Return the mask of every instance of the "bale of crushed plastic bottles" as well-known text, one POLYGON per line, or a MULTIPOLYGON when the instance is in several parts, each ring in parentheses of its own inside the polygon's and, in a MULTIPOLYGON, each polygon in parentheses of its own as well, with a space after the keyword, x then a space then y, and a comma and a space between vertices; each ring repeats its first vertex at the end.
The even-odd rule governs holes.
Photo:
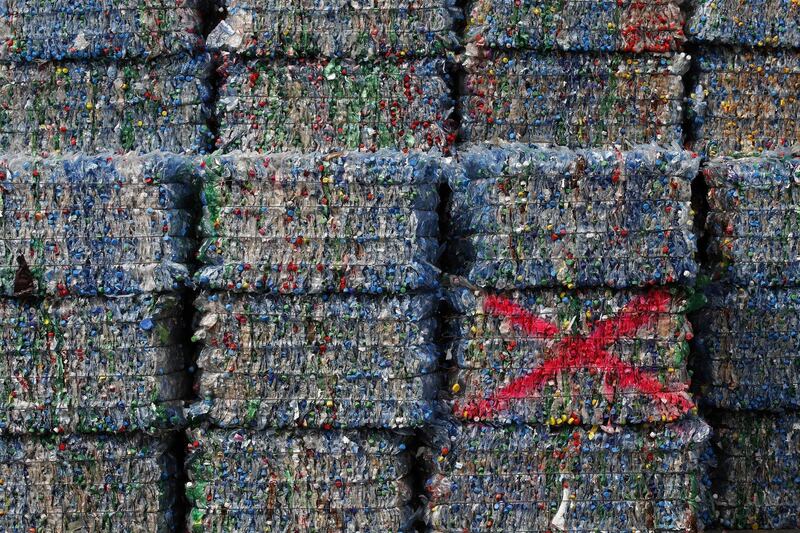
POLYGON ((735 155, 754 155, 769 151, 790 152, 800 138, 800 101, 797 96, 800 85, 800 54, 792 50, 772 50, 768 53, 761 50, 718 48, 702 48, 695 62, 697 72, 695 84, 690 95, 689 113, 692 120, 692 131, 688 132, 693 149, 708 157, 735 155))
POLYGON ((800 10, 795 2, 780 0, 692 0, 687 2, 688 16, 686 27, 690 41, 717 45, 736 46, 748 48, 763 47, 786 48, 800 48, 800 10))
POLYGON ((7 296, 119 295, 178 289, 190 280, 188 265, 194 256, 193 217, 190 210, 194 194, 192 162, 182 157, 164 153, 114 155, 109 153, 97 156, 77 155, 45 158, 8 154, 0 159, 0 245, 0 291, 7 296))
POLYGON ((426 484, 427 495, 426 520, 430 531, 476 531, 488 529, 508 531, 695 531, 698 526, 698 507, 702 499, 700 460, 711 429, 699 419, 688 419, 668 425, 648 425, 624 428, 605 426, 563 428, 553 431, 544 426, 463 424, 440 422, 430 428, 426 456, 432 473, 426 484))
POLYGON ((191 432, 186 467, 189 480, 186 491, 191 508, 186 529, 193 532, 246 531, 383 531, 411 532, 414 514, 410 506, 412 496, 412 459, 406 448, 405 437, 382 432, 320 431, 305 430, 252 432, 243 430, 199 429, 191 432))
POLYGON ((37 532, 68 533, 78 531, 124 531, 134 533, 165 533, 174 531, 180 521, 175 508, 178 495, 176 461, 169 451, 167 442, 136 434, 113 436, 94 435, 85 436, 69 435, 0 437, 0 466, 3 482, 0 492, 3 497, 3 511, 0 515, 0 529, 9 532, 37 532))
POLYGON ((800 517, 797 512, 800 502, 800 419, 795 412, 772 414, 723 411, 716 413, 711 420, 714 427, 714 447, 719 465, 712 472, 712 486, 716 523, 718 527, 728 529, 800 529, 800 517))
POLYGON ((498 1, 494 0, 474 0, 469 2, 466 35, 467 46, 474 51, 484 48, 507 49, 537 49, 545 51, 556 49, 583 52, 650 52, 661 53, 680 49, 685 41, 683 29, 684 17, 681 11, 681 0, 617 0, 550 2, 535 0, 498 1))
POLYGON ((587 54, 528 51, 514 52, 488 50, 483 54, 466 62, 466 74, 461 99, 461 139, 475 143, 488 141, 543 142, 572 147, 606 146, 618 144, 629 145, 653 143, 665 146, 681 147, 683 140, 683 75, 689 68, 689 58, 683 54, 665 55, 587 54))
POLYGON ((316 1, 300 1, 290 2, 271 0, 229 0, 227 4, 227 15, 209 35, 208 46, 248 56, 327 57, 349 57, 363 59, 372 59, 395 56, 406 57, 438 56, 446 54, 459 46, 454 25, 463 15, 454 0, 386 1, 362 3, 343 0, 327 3, 316 1))
POLYGON ((452 362, 448 377, 446 401, 453 415, 460 420, 500 423, 527 423, 557 426, 583 424, 635 424, 672 421, 694 411, 694 403, 688 392, 690 379, 687 364, 692 328, 685 315, 693 300, 679 290, 619 291, 592 289, 577 291, 546 290, 505 293, 491 293, 453 286, 448 293, 453 312, 443 319, 447 359, 452 362))
POLYGON ((427 155, 380 151, 374 154, 352 153, 288 153, 264 155, 236 153, 205 158, 198 169, 203 185, 202 245, 198 256, 204 265, 195 276, 201 287, 252 292, 291 293, 356 292, 380 293, 432 288, 438 284, 438 272, 434 266, 438 252, 438 187, 449 167, 441 159, 427 155))
POLYGON ((800 263, 796 233, 795 213, 800 202, 797 194, 800 175, 800 160, 787 154, 766 153, 756 157, 732 158, 722 157, 711 160, 703 167, 703 176, 708 187, 707 195, 709 208, 706 224, 709 258, 715 277, 737 286, 786 287, 796 286, 800 280, 800 263))
POLYGON ((0 299, 0 349, 2 353, 2 401, 0 405, 0 433, 32 434, 52 432, 109 433, 137 431, 155 432, 181 425, 183 420, 183 398, 186 391, 184 329, 181 303, 177 297, 168 295, 143 295, 134 297, 49 299, 43 301, 0 299))
POLYGON ((359 150, 370 151, 384 148, 448 153, 456 137, 449 120, 453 107, 448 69, 446 59, 415 59, 395 58, 378 61, 361 62, 343 59, 255 60, 224 54, 225 59, 219 69, 221 80, 216 114, 219 122, 218 147, 226 151, 237 149, 262 152, 359 150))
POLYGON ((501 146, 474 145, 462 150, 458 157, 464 172, 448 172, 453 193, 448 210, 451 229, 449 254, 454 272, 480 286, 502 289, 548 286, 585 287, 608 286, 617 288, 693 281, 697 271, 695 259, 696 241, 692 226, 691 183, 698 173, 699 159, 692 152, 640 145, 624 152, 617 149, 571 150, 567 148, 508 144, 501 146))
POLYGON ((431 418, 438 389, 438 351, 435 346, 436 320, 434 316, 436 299, 428 294, 372 296, 336 295, 269 296, 222 293, 203 293, 198 298, 199 326, 194 338, 202 345, 197 364, 200 372, 195 385, 199 398, 189 411, 193 418, 204 417, 218 427, 277 428, 399 428, 420 426, 431 418))
POLYGON ((207 81, 210 70, 209 57, 204 54, 193 56, 182 54, 148 61, 136 60, 101 60, 90 62, 72 61, 16 64, 12 63, 0 64, 0 151, 24 154, 35 154, 57 152, 80 152, 89 154, 111 152, 147 152, 161 150, 178 153, 206 151, 213 140, 207 124, 212 93, 207 81))

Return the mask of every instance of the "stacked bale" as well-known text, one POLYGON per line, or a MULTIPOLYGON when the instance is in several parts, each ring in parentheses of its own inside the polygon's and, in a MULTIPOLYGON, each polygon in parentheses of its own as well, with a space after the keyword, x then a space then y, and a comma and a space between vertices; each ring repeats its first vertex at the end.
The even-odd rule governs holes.
POLYGON ((446 396, 451 415, 430 428, 428 455, 434 472, 428 483, 428 523, 432 531, 473 530, 486 527, 532 531, 600 529, 609 530, 686 530, 696 527, 701 501, 700 458, 710 431, 703 422, 690 416, 695 408, 689 393, 688 343, 693 334, 685 314, 695 304, 689 291, 676 285, 692 281, 696 272, 690 203, 691 183, 700 162, 691 153, 649 146, 630 149, 571 149, 521 145, 489 146, 471 146, 460 154, 464 172, 451 174, 452 270, 458 274, 448 291, 452 313, 445 318, 447 358, 451 363, 446 396))
POLYGON ((216 107, 221 130, 216 144, 226 150, 277 152, 289 150, 309 151, 399 149, 448 153, 455 137, 449 120, 453 105, 446 54, 455 44, 453 25, 458 13, 450 0, 427 0, 423 2, 378 2, 363 6, 349 1, 323 5, 317 3, 231 0, 227 6, 228 17, 211 34, 209 43, 221 49, 219 102, 216 107))
POLYGON ((682 143, 682 75, 689 69, 688 57, 676 53, 684 42, 682 13, 677 2, 669 0, 544 3, 538 1, 496 2, 489 0, 472 0, 466 31, 467 47, 466 74, 461 98, 462 138, 467 141, 548 142, 570 147, 600 146, 624 142, 631 144, 655 143, 669 145, 682 143))
POLYGON ((435 313, 438 276, 434 263, 438 250, 438 190, 445 163, 433 155, 380 151, 374 154, 353 152, 260 154, 235 152, 206 158, 198 168, 203 178, 203 240, 198 258, 204 263, 195 277, 203 291, 195 304, 200 315, 195 339, 201 343, 195 387, 199 398, 189 410, 192 417, 206 422, 193 436, 187 466, 191 484, 186 491, 192 505, 188 526, 194 531, 281 531, 289 529, 399 531, 412 526, 410 459, 403 430, 421 426, 431 418, 438 387, 435 313), (263 464, 257 471, 242 465, 263 464))
POLYGON ((207 84, 208 59, 202 51, 200 2, 118 2, 13 0, 1 6, 0 88, 0 227, 2 231, 0 262, 0 347, 3 357, 0 439, 4 503, 0 518, 3 531, 175 531, 180 523, 177 516, 179 465, 170 451, 176 444, 171 432, 183 425, 183 402, 186 392, 184 311, 179 292, 190 280, 189 266, 196 246, 192 239, 193 165, 178 153, 205 151, 208 147, 207 106, 212 93, 207 84))

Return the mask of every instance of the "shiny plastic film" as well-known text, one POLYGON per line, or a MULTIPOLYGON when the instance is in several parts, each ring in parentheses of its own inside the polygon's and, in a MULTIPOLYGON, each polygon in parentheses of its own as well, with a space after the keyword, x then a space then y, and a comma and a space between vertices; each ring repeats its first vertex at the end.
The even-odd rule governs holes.
POLYGON ((695 412, 695 405, 688 391, 690 380, 687 364, 692 328, 684 315, 692 300, 675 290, 617 291, 599 289, 569 292, 552 290, 494 294, 453 287, 448 293, 455 312, 444 319, 446 357, 454 364, 447 383, 447 403, 453 415, 459 420, 504 423, 521 422, 554 426, 588 424, 634 424, 672 421, 695 412))
POLYGON ((404 57, 444 56, 458 47, 458 39, 454 30, 455 22, 464 17, 454 0, 409 0, 397 1, 375 0, 363 2, 344 0, 325 2, 318 0, 228 0, 227 5, 227 16, 209 35, 208 46, 248 56, 285 57, 344 57, 371 59, 395 56, 404 57))
POLYGON ((550 286, 581 287, 608 286, 617 288, 672 283, 691 283, 698 270, 695 262, 696 240, 692 229, 691 184, 699 169, 699 158, 690 152, 641 145, 624 152, 617 149, 576 150, 516 144, 498 146, 477 145, 460 150, 459 160, 464 172, 451 172, 450 184, 453 191, 448 213, 451 225, 450 250, 454 271, 480 286, 504 289, 550 286))
POLYGON ((362 296, 340 295, 271 296, 222 293, 202 293, 195 302, 201 316, 195 338, 201 345, 197 363, 199 373, 195 387, 200 399, 188 409, 191 418, 206 418, 218 427, 277 428, 399 428, 420 426, 431 418, 439 384, 435 318, 436 300, 433 295, 362 296))
POLYGON ((51 432, 110 433, 136 431, 158 432, 183 424, 183 398, 188 388, 184 368, 184 347, 181 343, 182 308, 179 300, 172 296, 147 295, 116 298, 77 298, 36 301, 0 300, 0 349, 2 353, 2 401, 0 405, 0 433, 33 434, 51 432))
POLYGON ((201 13, 212 0, 6 0, 0 4, 0 60, 17 62, 72 59, 91 60, 101 58, 146 58, 200 50, 203 46, 201 13))
POLYGON ((474 53, 483 48, 508 49, 537 49, 546 51, 554 49, 583 52, 651 52, 660 53, 679 50, 685 41, 683 27, 684 17, 681 11, 681 0, 579 0, 575 1, 529 0, 506 1, 488 0, 473 0, 469 3, 466 36, 468 52, 474 53))
POLYGON ((206 81, 210 72, 209 56, 203 54, 195 56, 181 55, 159 58, 149 61, 74 61, 15 64, 0 64, 0 150, 25 154, 37 154, 55 152, 81 152, 90 154, 106 152, 146 152, 162 150, 178 153, 191 152, 206 152, 213 140, 208 124, 212 92, 206 81))
POLYGON ((73 155, 47 158, 6 155, 0 157, 0 246, 0 291, 7 296, 119 295, 178 289, 191 282, 187 263, 192 262, 196 245, 193 237, 193 215, 189 212, 194 195, 192 160, 160 151, 145 155, 73 155))
POLYGON ((693 122, 690 134, 693 149, 708 157, 736 155, 755 155, 765 151, 794 151, 800 139, 800 101, 797 96, 800 85, 800 52, 789 50, 774 50, 769 53, 744 49, 707 48, 701 50, 695 62, 697 72, 696 83, 690 95, 689 114, 693 122))
POLYGON ((454 424, 443 421, 431 427, 427 455, 433 472, 425 487, 429 498, 426 510, 426 520, 432 532, 455 532, 485 530, 531 532, 562 531, 695 531, 698 526, 698 511, 703 491, 700 469, 700 459, 711 430, 703 421, 693 418, 671 424, 622 428, 598 426, 551 430, 544 426, 511 425, 499 427, 479 424, 454 424))
POLYGON ((218 147, 226 151, 237 149, 260 152, 357 150, 372 151, 382 148, 449 153, 456 136, 449 121, 454 105, 450 92, 450 76, 445 59, 413 59, 393 58, 380 61, 360 62, 341 59, 255 60, 224 54, 225 59, 219 69, 221 81, 216 109, 219 122, 218 147))
POLYGON ((687 0, 687 6, 689 14, 686 27, 690 41, 719 45, 729 45, 747 47, 800 48, 800 6, 796 2, 781 0, 687 0))
POLYGON ((739 411, 800 409, 800 345, 796 332, 800 326, 800 291, 794 288, 780 289, 767 289, 758 287, 738 288, 721 285, 707 287, 708 302, 693 322, 697 324, 697 361, 701 368, 703 388, 702 402, 711 406, 739 411))
POLYGON ((689 68, 689 57, 683 54, 663 55, 591 54, 489 51, 466 61, 466 74, 460 105, 462 116, 460 135, 462 140, 475 143, 489 141, 544 142, 571 147, 598 147, 618 144, 631 145, 654 143, 664 146, 677 147, 682 145, 683 97, 683 75, 689 68))
POLYGON ((438 253, 438 187, 454 169, 448 160, 424 154, 381 151, 375 153, 306 153, 252 154, 235 153, 207 157, 198 164, 203 186, 202 244, 198 257, 204 265, 195 278, 201 287, 239 291, 289 294, 343 292, 379 293, 434 288, 438 285, 438 269, 434 266, 438 253))
POLYGON ((328 431, 301 430, 252 432, 244 430, 199 429, 191 432, 186 467, 189 480, 185 489, 191 508, 186 530, 196 533, 275 531, 411 532, 414 514, 410 505, 412 497, 412 459, 406 448, 405 437, 382 432, 328 431))
POLYGON ((717 158, 704 165, 703 175, 708 187, 709 214, 707 218, 708 250, 715 276, 739 286, 786 287, 797 286, 800 281, 800 262, 796 237, 798 222, 795 214, 800 204, 800 158, 772 153, 767 153, 760 157, 734 158, 717 158))
POLYGON ((70 435, 0 437, 0 469, 4 480, 2 489, 3 501, 0 529, 9 533, 47 532, 52 533, 70 533, 75 531, 149 533, 166 533, 174 531, 179 521, 174 508, 178 493, 176 460, 169 454, 166 442, 138 434, 121 436, 94 435, 90 436, 70 435))
POLYGON ((800 502, 800 419, 796 412, 776 414, 719 412, 714 420, 714 442, 719 464, 713 475, 713 499, 718 527, 734 529, 789 529, 800 528, 800 517, 797 512, 800 502))

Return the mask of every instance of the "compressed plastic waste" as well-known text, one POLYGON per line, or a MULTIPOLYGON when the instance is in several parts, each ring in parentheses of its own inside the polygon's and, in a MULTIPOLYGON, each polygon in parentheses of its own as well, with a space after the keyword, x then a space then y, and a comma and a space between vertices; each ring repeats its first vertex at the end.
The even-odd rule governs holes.
POLYGON ((587 54, 487 51, 483 57, 470 59, 466 64, 465 88, 461 100, 462 117, 461 136, 464 141, 479 142, 490 141, 547 142, 570 147, 606 146, 617 144, 631 145, 652 143, 678 147, 682 145, 683 87, 682 75, 689 69, 689 57, 683 54, 669 56, 616 54, 587 54))
POLYGON ((118 61, 107 60, 90 62, 76 61, 18 64, 0 64, 0 151, 24 154, 36 154, 54 152, 75 152, 92 153, 163 150, 177 153, 192 152, 205 152, 213 140, 207 123, 212 92, 207 83, 210 65, 208 55, 202 54, 195 56, 181 55, 145 61, 132 60, 118 61))
POLYGON ((800 342, 796 333, 800 325, 800 292, 796 289, 737 288, 716 284, 706 289, 708 303, 693 321, 697 326, 697 362, 700 367, 703 387, 702 401, 709 405, 732 410, 775 410, 800 408, 800 342))
POLYGON ((687 25, 687 32, 691 40, 718 45, 730 45, 746 47, 780 47, 793 48, 800 47, 800 12, 796 3, 783 0, 694 0, 688 2, 689 14, 687 25))
POLYGON ((661 53, 680 49, 685 40, 683 29, 684 18, 680 8, 681 0, 610 0, 555 2, 544 0, 518 0, 514 1, 474 0, 470 4, 466 36, 467 42, 475 48, 526 49, 615 52, 613 51, 661 53))
POLYGON ((118 295, 156 291, 167 291, 182 287, 190 280, 187 265, 194 255, 195 243, 192 237, 192 216, 189 210, 194 194, 192 181, 193 165, 191 160, 179 156, 158 152, 145 155, 78 155, 45 158, 8 155, 0 159, 0 246, 0 291, 9 296, 54 295, 118 295))
POLYGON ((0 6, 0 60, 13 61, 40 61, 45 60, 150 57, 199 50, 203 45, 201 11, 208 8, 211 0, 49 0, 4 0, 0 6))
POLYGON ((459 46, 453 24, 463 16, 454 0, 418 0, 354 2, 347 0, 324 2, 317 0, 296 0, 289 2, 282 0, 228 0, 227 5, 227 16, 209 35, 208 46, 251 56, 302 56, 347 57, 367 59, 390 56, 413 57, 443 55, 459 46))
POLYGON ((552 290, 493 294, 454 287, 448 292, 455 314, 444 319, 447 357, 454 363, 448 382, 448 404, 454 416, 467 421, 561 425, 598 424, 632 424, 671 421, 694 411, 694 404, 687 391, 690 380, 687 363, 692 329, 684 314, 693 302, 678 290, 618 291, 596 289, 570 292, 552 290))
POLYGON ((187 529, 192 532, 314 531, 373 532, 383 531, 404 532, 414 531, 410 524, 414 515, 410 507, 412 492, 410 483, 411 461, 403 436, 381 432, 312 431, 308 430, 252 432, 242 430, 197 429, 191 434, 186 467, 189 478, 186 489, 191 508, 187 529))
POLYGON ((426 516, 430 530, 436 532, 494 530, 535 532, 558 531, 694 531, 698 526, 698 506, 702 496, 700 458, 711 429, 699 419, 688 419, 672 424, 620 428, 616 427, 566 428, 553 431, 544 426, 513 425, 496 427, 489 425, 440 422, 430 429, 428 456, 433 473, 426 486, 429 497, 426 516))
POLYGON ((219 68, 221 79, 217 109, 219 124, 218 148, 228 151, 239 148, 244 151, 275 152, 291 150, 310 151, 393 149, 448 152, 456 137, 448 121, 454 104, 450 94, 450 76, 444 59, 409 60, 401 58, 364 62, 335 59, 253 60, 225 54, 225 60, 219 68))
POLYGON ((800 502, 800 420, 797 413, 767 414, 761 413, 719 412, 713 420, 715 448, 718 456, 718 468, 712 472, 714 496, 713 500, 718 527, 736 529, 792 529, 800 527, 800 517, 797 512, 800 502))
POLYGON ((17 436, 0 438, 0 467, 3 473, 3 512, 0 516, 0 530, 10 533, 26 533, 42 531, 57 533, 69 533, 77 531, 148 533, 164 533, 175 531, 178 522, 174 508, 177 495, 177 464, 168 451, 168 442, 136 434, 121 436, 92 435, 17 436))
POLYGON ((0 349, 2 353, 2 401, 0 405, 0 433, 33 433, 56 432, 109 433, 141 430, 152 432, 180 425, 183 420, 183 403, 187 382, 184 371, 185 346, 181 344, 182 310, 179 299, 173 296, 146 295, 137 297, 49 299, 42 301, 0 299, 0 349))
POLYGON ((641 145, 624 152, 614 149, 575 150, 517 144, 498 146, 477 145, 462 150, 459 159, 464 172, 449 172, 453 193, 449 207, 450 221, 452 227, 450 249, 454 272, 481 286, 502 289, 547 286, 588 287, 605 285, 616 288, 693 281, 697 271, 695 260, 696 240, 692 230, 691 183, 698 173, 699 158, 690 152, 641 145))
POLYGON ((235 153, 205 158, 198 169, 203 181, 203 216, 201 229, 204 240, 198 258, 205 264, 195 276, 199 286, 217 289, 280 293, 366 292, 375 294, 435 287, 438 283, 438 270, 433 266, 438 252, 438 188, 450 164, 437 157, 386 151, 372 154, 358 153, 286 153, 266 155, 235 153))
POLYGON ((188 411, 192 417, 204 416, 219 427, 278 428, 388 428, 420 426, 431 417, 439 383, 437 374, 438 352, 435 346, 436 320, 434 316, 436 298, 432 295, 368 296, 333 295, 287 296, 238 295, 226 293, 202 293, 195 304, 200 313, 199 328, 194 337, 203 345, 196 365, 200 368, 195 388, 200 398, 188 411))
POLYGON ((797 97, 800 86, 800 53, 789 50, 773 50, 769 52, 722 48, 707 48, 698 53, 696 83, 691 93, 689 109, 693 122, 691 136, 693 149, 708 157, 732 155, 752 155, 767 151, 792 151, 800 139, 800 101, 797 97))
POLYGON ((766 287, 797 286, 800 281, 800 261, 798 251, 796 211, 800 201, 800 159, 766 152, 762 157, 730 158, 717 158, 708 162, 703 168, 703 176, 708 186, 709 213, 707 218, 708 250, 715 276, 739 286, 756 285, 766 287))

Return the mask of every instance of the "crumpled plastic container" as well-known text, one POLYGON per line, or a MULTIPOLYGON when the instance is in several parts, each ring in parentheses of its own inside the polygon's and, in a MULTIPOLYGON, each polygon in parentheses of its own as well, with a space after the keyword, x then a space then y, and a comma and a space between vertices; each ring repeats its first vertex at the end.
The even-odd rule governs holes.
POLYGON ((696 531, 699 505, 702 495, 700 457, 711 429, 699 419, 688 419, 672 424, 621 428, 617 427, 566 428, 554 431, 542 426, 500 426, 441 422, 430 429, 427 457, 433 472, 425 487, 429 497, 426 516, 430 531, 479 531, 489 529, 501 531, 696 531))
POLYGON ((800 327, 800 291, 794 288, 780 289, 767 289, 758 287, 738 288, 722 285, 715 285, 706 289, 708 303, 693 320, 697 331, 696 359, 701 371, 698 381, 702 384, 702 402, 711 406, 739 411, 796 409, 800 407, 800 341, 796 333, 800 327))
POLYGON ((719 467, 712 473, 717 526, 728 529, 800 529, 800 516, 797 511, 800 506, 800 417, 795 413, 769 414, 760 413, 720 412, 711 422, 714 428, 714 442, 718 457, 719 467))
POLYGON ((689 13, 686 29, 689 37, 694 42, 712 43, 716 45, 730 45, 746 47, 776 47, 795 48, 800 47, 800 11, 794 3, 784 0, 692 0, 688 3, 689 13))
POLYGON ((450 183, 453 193, 449 207, 449 217, 452 228, 449 254, 455 273, 466 276, 479 286, 502 289, 560 285, 568 287, 612 286, 617 288, 692 281, 698 271, 695 260, 696 240, 692 230, 691 182, 697 176, 699 160, 694 153, 641 145, 624 152, 617 150, 576 150, 517 144, 499 146, 479 145, 460 150, 459 160, 464 172, 450 172, 450 183))
POLYGON ((672 421, 695 411, 693 401, 688 392, 690 377, 687 366, 692 328, 684 314, 696 302, 676 289, 655 289, 647 291, 616 291, 599 289, 565 292, 553 290, 491 294, 454 286, 447 292, 455 313, 444 318, 446 360, 452 361, 448 379, 446 401, 451 412, 458 419, 489 422, 547 424, 553 426, 591 424, 631 424, 672 421))
POLYGON ((363 292, 374 293, 393 292, 437 287, 439 271, 433 266, 438 254, 438 188, 451 165, 448 161, 428 155, 380 151, 374 154, 354 153, 285 153, 268 155, 236 153, 211 156, 201 161, 198 171, 203 181, 203 215, 201 229, 204 240, 199 253, 199 260, 205 264, 195 277, 201 287, 241 291, 282 293, 363 292))
POLYGON ((441 152, 448 153, 455 139, 449 120, 454 104, 450 91, 450 77, 445 59, 408 60, 400 58, 363 62, 324 59, 300 60, 252 60, 224 54, 225 59, 219 70, 221 81, 216 109, 219 122, 218 147, 226 151, 237 149, 260 152, 353 150, 372 151, 383 148, 441 152))
POLYGON ((791 287, 800 284, 800 256, 798 250, 796 213, 800 202, 800 158, 766 152, 762 157, 730 158, 717 158, 708 162, 703 168, 703 176, 708 186, 709 211, 706 223, 709 258, 714 270, 714 275, 738 286, 791 287))
POLYGON ((295 0, 291 2, 272 0, 228 0, 227 5, 227 16, 209 35, 208 46, 251 56, 299 56, 346 57, 369 59, 388 56, 415 57, 443 55, 458 47, 458 39, 454 30, 455 22, 464 16, 454 0, 388 1, 384 0, 361 3, 347 0, 324 2, 320 0, 295 0))
POLYGON ((482 48, 506 49, 510 48, 527 49, 586 51, 665 52, 680 49, 685 41, 683 29, 684 17, 681 11, 682 0, 583 0, 553 3, 540 0, 497 1, 493 0, 473 0, 469 5, 469 14, 466 35, 469 50, 474 53, 482 48))
POLYGON ((54 152, 75 152, 92 153, 164 150, 177 153, 192 152, 205 152, 214 139, 206 123, 209 118, 212 93, 207 81, 210 70, 210 59, 205 53, 196 56, 180 55, 155 59, 151 61, 75 61, 17 64, 0 64, 0 150, 23 154, 34 154, 54 152))
POLYGON ((201 293, 195 304, 200 314, 199 325, 194 337, 202 346, 197 363, 199 373, 195 387, 200 399, 188 409, 190 418, 205 417, 218 427, 279 428, 390 428, 420 426, 432 416, 433 402, 439 389, 438 352, 436 345, 435 295, 361 296, 340 295, 286 296, 238 295, 227 293, 201 293))
POLYGON ((569 147, 607 146, 615 144, 632 145, 654 143, 664 146, 682 146, 683 99, 684 95, 682 76, 689 68, 689 57, 681 53, 669 56, 613 54, 593 55, 587 54, 487 51, 484 56, 467 60, 463 95, 460 100, 462 113, 460 136, 464 141, 478 142, 491 141, 546 142, 569 147))
POLYGON ((692 120, 692 148, 707 157, 734 155, 752 155, 767 151, 790 151, 796 149, 800 135, 800 101, 796 98, 800 87, 800 53, 790 50, 750 51, 742 49, 706 48, 700 50, 694 63, 698 72, 695 85, 690 96, 689 113, 692 120))
POLYGON ((193 238, 191 206, 194 200, 193 163, 189 159, 171 154, 157 152, 145 155, 75 155, 45 158, 8 155, 0 159, 0 291, 6 295, 117 295, 156 291, 167 291, 182 287, 190 281, 187 263, 193 259, 196 244, 193 238))
POLYGON ((199 50, 203 45, 201 11, 208 9, 212 0, 184 0, 168 2, 159 0, 5 0, 0 5, 0 61, 41 61, 45 60, 150 57, 199 50))
POLYGON ((173 296, 146 295, 126 298, 82 298, 36 301, 0 300, 0 349, 3 355, 0 385, 0 433, 76 432, 89 433, 129 432, 139 430, 154 432, 181 425, 183 421, 183 399, 187 391, 184 367, 185 348, 182 344, 182 309, 179 299, 173 296))
POLYGON ((412 496, 410 454, 406 451, 405 436, 383 432, 321 431, 304 430, 255 432, 240 430, 199 429, 191 432, 186 467, 189 479, 186 488, 187 497, 192 507, 188 520, 188 532, 298 531, 378 531, 411 532, 414 514, 409 506, 412 496))
POLYGON ((164 533, 175 531, 178 521, 174 507, 177 495, 177 464, 168 451, 169 442, 136 434, 121 436, 81 435, 0 437, 0 470, 4 479, 0 490, 3 500, 3 512, 0 516, 0 530, 10 533, 29 533, 35 531, 70 533, 78 531, 149 533, 164 533))

